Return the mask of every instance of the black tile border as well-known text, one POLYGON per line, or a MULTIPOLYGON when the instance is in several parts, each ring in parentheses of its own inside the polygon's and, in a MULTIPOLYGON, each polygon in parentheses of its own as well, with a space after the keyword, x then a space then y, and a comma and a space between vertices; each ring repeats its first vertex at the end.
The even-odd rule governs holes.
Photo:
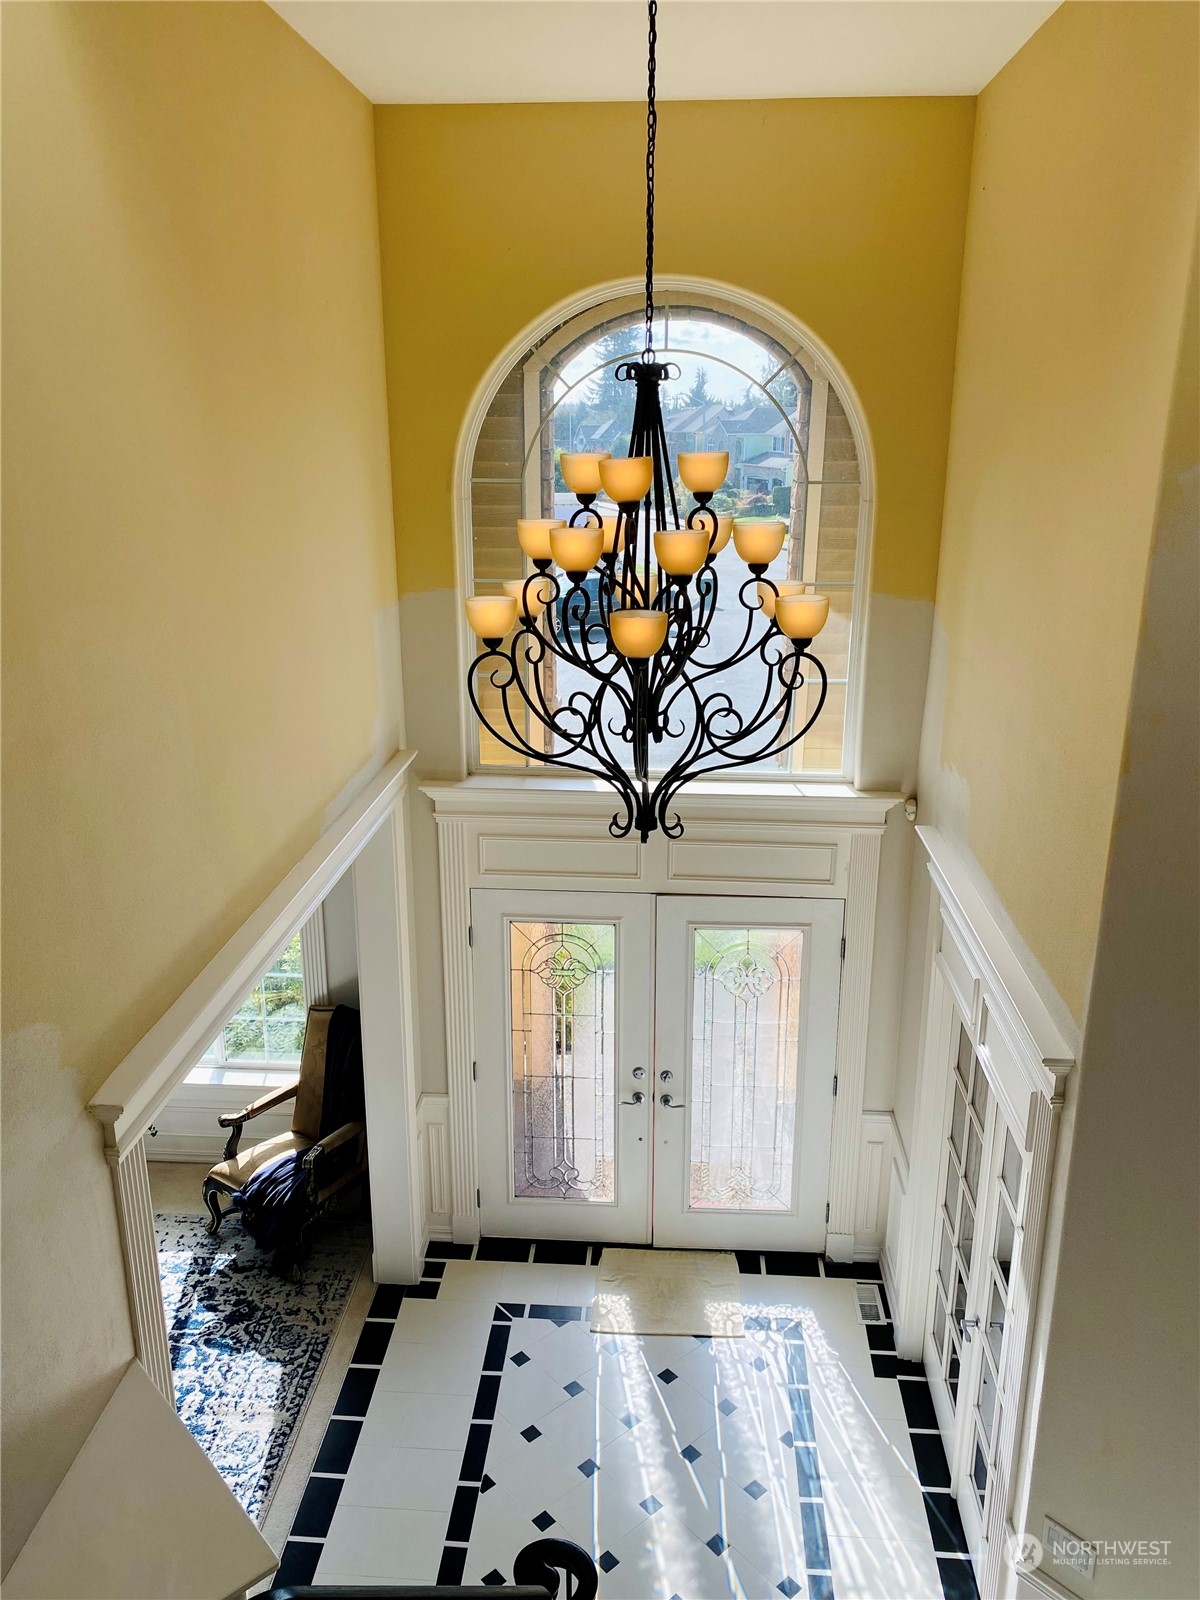
POLYGON ((872 1368, 876 1377, 890 1377, 898 1381, 911 1445, 944 1600, 981 1600, 957 1502, 951 1491, 951 1475, 923 1362, 906 1361, 895 1354, 895 1342, 885 1290, 880 1282, 880 1293, 890 1322, 886 1325, 867 1326, 868 1344, 872 1352, 872 1368))
MULTIPOLYGON (((435 1240, 428 1243, 419 1284, 377 1286, 274 1576, 276 1584, 311 1585, 403 1300, 438 1298, 448 1261, 489 1260, 513 1264, 598 1265, 605 1246, 592 1242, 482 1239, 476 1247, 435 1240)), ((876 1263, 836 1263, 809 1252, 737 1251, 739 1273, 746 1275, 815 1276, 877 1284, 887 1324, 863 1325, 876 1377, 898 1379, 945 1600, 980 1600, 957 1504, 949 1490, 949 1472, 923 1367, 896 1356, 890 1309, 880 1269, 876 1263)), ((496 1305, 436 1580, 437 1584, 461 1584, 479 1496, 495 1485, 484 1469, 513 1322, 526 1317, 553 1321, 561 1327, 589 1316, 589 1306, 504 1302, 496 1305)), ((785 1332, 793 1426, 782 1442, 789 1443, 796 1463, 809 1600, 835 1600, 802 1328, 789 1318, 745 1317, 746 1333, 768 1329, 785 1332)), ((504 1581, 498 1573, 488 1573, 483 1581, 492 1585, 504 1581)))
MULTIPOLYGON (((461 1584, 479 1497, 495 1485, 485 1470, 500 1388, 515 1323, 526 1319, 551 1321, 561 1327, 590 1316, 590 1306, 503 1302, 495 1305, 454 1499, 448 1522, 436 1581, 438 1585, 461 1584)), ((498 1583, 506 1580, 487 1575, 483 1582, 498 1583)), ((530 1442, 541 1435, 535 1427, 530 1442)), ((590 1253, 592 1246, 580 1247, 590 1253)))

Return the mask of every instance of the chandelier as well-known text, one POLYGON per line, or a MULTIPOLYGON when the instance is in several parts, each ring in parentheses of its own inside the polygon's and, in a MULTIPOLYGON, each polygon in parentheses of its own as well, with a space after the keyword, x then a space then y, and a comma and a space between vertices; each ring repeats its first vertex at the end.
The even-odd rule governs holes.
POLYGON ((645 342, 640 358, 616 365, 615 379, 633 383, 635 398, 629 454, 563 453, 559 459, 563 480, 579 502, 569 519, 520 519, 516 536, 533 572, 504 584, 502 592, 466 599, 467 621, 481 644, 466 677, 472 707, 493 738, 530 762, 583 773, 609 783, 622 801, 608 828, 614 836, 682 835, 684 825, 671 808, 682 786, 696 779, 776 758, 799 741, 819 717, 828 691, 827 673, 809 647, 827 619, 829 601, 796 582, 778 583, 765 576, 788 536, 786 520, 732 518, 710 506, 728 471, 728 452, 678 452, 678 478, 696 503, 681 523, 663 419, 659 387, 681 375, 676 365, 658 360, 653 344, 654 180, 657 115, 655 95, 657 0, 650 0, 647 100, 645 342), (748 576, 739 577, 733 623, 722 613, 723 655, 713 640, 720 588, 715 561, 731 540, 748 576), (819 682, 814 708, 802 715, 802 694, 819 682), (595 508, 602 492, 617 510, 613 516, 595 508), (561 698, 553 685, 563 668, 569 685, 561 698), (736 705, 728 676, 738 669, 740 686, 736 705), (650 759, 656 746, 666 746, 658 765, 650 759), (568 687, 576 673, 586 686, 568 687))

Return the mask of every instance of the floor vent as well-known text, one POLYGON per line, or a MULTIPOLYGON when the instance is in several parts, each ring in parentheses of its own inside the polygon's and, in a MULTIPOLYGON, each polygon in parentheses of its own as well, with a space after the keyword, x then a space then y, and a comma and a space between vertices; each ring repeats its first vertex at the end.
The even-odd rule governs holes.
POLYGON ((887 1320, 885 1315, 878 1284, 871 1282, 860 1282, 855 1285, 857 1310, 860 1322, 867 1325, 882 1324, 887 1320))

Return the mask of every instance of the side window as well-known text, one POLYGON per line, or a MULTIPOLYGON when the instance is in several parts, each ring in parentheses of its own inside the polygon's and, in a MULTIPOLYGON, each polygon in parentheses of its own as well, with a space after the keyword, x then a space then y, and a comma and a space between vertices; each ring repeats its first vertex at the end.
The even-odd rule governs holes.
POLYGON ((211 1081, 211 1069, 245 1065, 294 1066, 300 1061, 307 1011, 300 937, 298 932, 277 954, 267 972, 243 1000, 239 1008, 207 1050, 189 1081, 211 1081))

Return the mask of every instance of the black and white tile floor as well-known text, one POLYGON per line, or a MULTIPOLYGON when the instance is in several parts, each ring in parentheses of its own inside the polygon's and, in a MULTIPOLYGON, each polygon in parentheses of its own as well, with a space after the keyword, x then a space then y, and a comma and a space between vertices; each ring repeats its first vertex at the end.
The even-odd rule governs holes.
POLYGON ((591 1335, 588 1324, 599 1246, 485 1240, 477 1247, 435 1246, 417 1287, 378 1289, 282 1557, 278 1583, 509 1582, 515 1552, 540 1534, 565 1536, 591 1550, 600 1567, 603 1600, 834 1600, 978 1600, 928 1388, 920 1368, 896 1359, 890 1325, 865 1328, 858 1318, 854 1282, 876 1274, 800 1256, 739 1255, 747 1337, 736 1340, 591 1335))

